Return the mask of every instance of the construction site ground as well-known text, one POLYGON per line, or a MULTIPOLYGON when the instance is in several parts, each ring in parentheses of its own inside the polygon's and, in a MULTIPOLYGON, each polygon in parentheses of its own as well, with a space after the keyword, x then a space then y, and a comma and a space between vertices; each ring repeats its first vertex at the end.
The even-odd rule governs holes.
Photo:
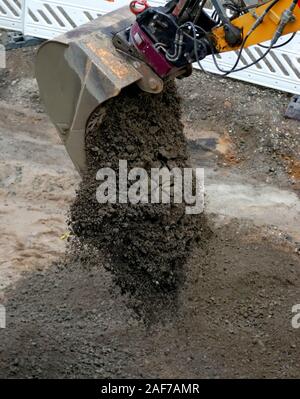
POLYGON ((300 377, 300 330, 292 328, 292 307, 300 302, 300 123, 283 117, 291 96, 286 94, 229 79, 208 75, 195 71, 190 78, 177 82, 179 92, 183 99, 182 119, 185 129, 185 138, 193 166, 205 167, 206 202, 205 213, 207 226, 212 232, 203 246, 192 248, 184 267, 185 278, 175 295, 163 296, 155 301, 144 299, 147 312, 155 317, 140 316, 132 305, 134 293, 124 295, 106 267, 105 251, 97 256, 85 255, 85 259, 76 259, 66 267, 59 263, 65 252, 66 240, 60 239, 67 230, 66 216, 80 179, 43 108, 34 76, 34 47, 8 52, 6 69, 0 70, 0 303, 5 304, 7 313, 7 328, 0 330, 0 377, 67 377, 222 378, 300 377))

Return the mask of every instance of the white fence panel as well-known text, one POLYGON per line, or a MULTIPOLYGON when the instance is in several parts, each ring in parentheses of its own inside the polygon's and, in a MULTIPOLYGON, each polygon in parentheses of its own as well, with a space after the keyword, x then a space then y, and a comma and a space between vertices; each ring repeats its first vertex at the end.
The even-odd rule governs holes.
MULTIPOLYGON (((300 94, 300 33, 297 33, 293 39, 282 47, 273 50, 264 58, 259 62, 252 66, 244 70, 230 74, 230 77, 263 86, 288 92, 295 94, 300 94)), ((236 68, 239 69, 247 65, 251 64, 262 56, 266 52, 270 42, 261 43, 264 47, 257 45, 246 48, 243 52, 239 63, 236 68)), ((230 70, 235 64, 237 60, 238 52, 229 52, 216 55, 216 60, 217 64, 221 70, 226 71, 230 70)), ((224 73, 217 68, 212 56, 206 57, 201 63, 202 67, 207 71, 221 75, 224 73)), ((278 40, 275 47, 285 43, 291 38, 291 35, 286 35, 278 40)), ((196 68, 200 68, 197 64, 196 68)), ((211 13, 213 11, 207 10, 211 13)))
MULTIPOLYGON (((80 0, 0 0, 0 27, 10 29, 22 31, 27 35, 49 39, 83 24, 103 14, 128 4, 131 0, 88 0, 84 1, 80 0)), ((256 65, 245 70, 229 75, 233 78, 300 95, 300 33, 298 33, 292 42, 282 48, 271 51, 267 57, 256 65)), ((245 66, 261 56, 266 50, 258 46, 253 46, 243 52, 239 67, 245 66)), ((229 70, 235 62, 237 55, 233 52, 217 55, 218 64, 222 69, 229 70)), ((208 57, 200 63, 208 71, 221 74, 217 69, 211 57, 208 57)), ((165 4, 164 0, 152 0, 151 4, 155 6, 165 4)), ((286 37, 280 39, 282 43, 286 41, 286 37)))
POLYGON ((106 0, 91 0, 87 1, 71 0, 56 1, 48 0, 26 0, 26 10, 25 15, 24 34, 49 39, 90 21, 105 13, 109 12, 122 6, 129 3, 127 0, 115 0, 114 2, 106 0))
POLYGON ((23 20, 24 22, 23 9, 24 11, 23 2, 24 0, 0 0, 0 28, 15 30, 20 31, 23 29, 23 20))

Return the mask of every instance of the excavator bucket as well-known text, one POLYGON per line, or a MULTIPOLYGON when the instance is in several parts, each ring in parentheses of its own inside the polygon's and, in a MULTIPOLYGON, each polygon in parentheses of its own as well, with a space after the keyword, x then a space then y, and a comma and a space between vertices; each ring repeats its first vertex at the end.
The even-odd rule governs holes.
POLYGON ((160 92, 163 87, 163 82, 144 62, 116 48, 113 43, 116 34, 131 26, 135 18, 127 6, 105 15, 91 22, 43 44, 38 51, 36 66, 36 75, 42 100, 51 119, 56 127, 65 146, 77 170, 81 173, 86 169, 85 136, 86 126, 93 111, 108 100, 116 96, 126 87, 133 84, 138 84, 142 90, 154 93, 160 92))

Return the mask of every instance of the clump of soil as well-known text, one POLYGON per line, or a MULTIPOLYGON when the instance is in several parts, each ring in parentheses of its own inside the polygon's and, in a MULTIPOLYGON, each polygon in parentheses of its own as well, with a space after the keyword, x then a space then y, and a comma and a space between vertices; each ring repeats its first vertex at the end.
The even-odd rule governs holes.
POLYGON ((95 179, 99 168, 112 168, 118 176, 119 160, 128 160, 128 171, 135 167, 142 167, 150 174, 151 168, 176 167, 183 169, 189 166, 186 143, 181 122, 181 105, 174 83, 170 82, 161 94, 153 95, 142 92, 133 87, 123 91, 121 95, 106 104, 95 112, 88 124, 86 140, 87 160, 88 169, 85 174, 70 212, 70 226, 82 243, 107 252, 111 260, 108 266, 125 292, 136 292, 138 289, 143 297, 148 290, 174 290, 182 279, 185 260, 192 244, 201 239, 205 224, 203 216, 186 215, 186 203, 176 204, 101 204, 97 201, 96 192, 100 183, 95 179))

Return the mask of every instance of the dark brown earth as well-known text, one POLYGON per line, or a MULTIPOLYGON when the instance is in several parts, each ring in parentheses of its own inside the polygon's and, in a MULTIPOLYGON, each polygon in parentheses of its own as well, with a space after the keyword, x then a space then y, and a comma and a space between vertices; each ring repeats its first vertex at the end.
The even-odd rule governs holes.
POLYGON ((291 188, 300 195, 300 126, 298 121, 285 118, 285 113, 291 98, 289 94, 233 80, 227 80, 221 77, 208 74, 202 74, 200 83, 195 73, 192 76, 179 84, 179 94, 184 97, 183 106, 183 122, 189 138, 193 140, 193 133, 200 130, 218 132, 221 138, 221 146, 230 146, 230 151, 226 152, 225 157, 219 158, 219 167, 230 167, 232 171, 246 175, 258 181, 276 185, 283 188, 291 188))
POLYGON ((185 268, 186 280, 176 294, 172 293, 143 298, 143 307, 147 306, 150 318, 147 323, 139 318, 132 308, 132 301, 141 300, 140 295, 122 295, 107 269, 107 260, 104 255, 86 248, 72 258, 68 258, 65 264, 52 265, 47 271, 30 274, 13 289, 7 292, 8 330, 0 332, 1 338, 0 377, 44 377, 48 378, 79 377, 160 377, 169 378, 212 377, 299 378, 299 333, 291 328, 291 305, 299 301, 299 259, 265 241, 259 244, 241 231, 238 225, 234 224, 217 230, 206 246, 205 252, 196 248, 191 252, 185 268))
MULTIPOLYGON (((0 331, 0 378, 144 377, 217 378, 224 377, 299 378, 300 332, 292 328, 292 307, 300 301, 300 260, 296 244, 286 231, 280 232, 268 225, 256 227, 255 220, 227 218, 206 210, 205 218, 195 219, 185 227, 172 223, 172 228, 164 233, 162 219, 149 221, 145 208, 131 216, 128 209, 98 209, 106 224, 97 227, 95 235, 83 230, 79 231, 80 241, 74 238, 69 242, 66 256, 52 250, 47 265, 30 255, 31 245, 27 237, 34 236, 33 247, 48 258, 47 245, 48 239, 59 241, 60 230, 55 231, 51 217, 56 214, 53 205, 57 204, 60 212, 67 211, 71 195, 66 199, 63 194, 76 179, 67 160, 63 164, 61 152, 53 132, 45 122, 32 76, 32 60, 26 51, 26 75, 22 77, 22 51, 10 54, 8 72, 0 70, 1 98, 6 107, 0 104, 2 156, 1 163, 0 190, 3 200, 0 215, 3 225, 1 247, 1 279, 3 262, 9 260, 10 271, 22 254, 22 270, 29 270, 3 290, 0 297, 7 310, 7 328, 0 331), (39 225, 46 224, 48 235, 36 236, 36 223, 20 224, 35 206, 45 216, 38 219, 39 225), (26 131, 31 109, 39 112, 31 118, 43 130, 39 136, 37 127, 28 140, 26 131), (169 284, 154 284, 154 276, 163 281, 160 264, 164 265, 167 275, 176 270, 169 284), (23 212, 7 226, 7 215, 12 205, 23 212), (20 244, 13 234, 6 236, 7 227, 16 234, 23 228, 25 237, 20 244), (28 115, 14 113, 16 103, 28 107, 28 115), (130 221, 130 225, 123 224, 119 232, 113 230, 122 223, 118 215, 130 221), (15 182, 13 171, 18 167, 24 168, 15 182), (168 240, 177 232, 183 233, 183 239, 168 240), (112 242, 104 241, 104 225, 112 242), (29 174, 37 177, 30 186, 29 174), (145 247, 151 258, 139 251, 145 247), (46 190, 50 181, 52 193, 46 190), (11 78, 19 80, 11 86, 11 78), (57 262, 51 262, 56 253, 57 262), (13 143, 18 150, 12 152, 13 143), (131 257, 125 262, 127 252, 131 257)), ((224 153, 211 149, 216 158, 215 171, 221 179, 233 170, 242 181, 249 182, 248 176, 296 191, 297 179, 291 175, 282 153, 296 160, 299 155, 299 124, 284 119, 283 111, 289 100, 287 95, 228 80, 196 74, 178 85, 183 102, 184 138, 179 118, 168 125, 169 115, 161 111, 151 112, 155 104, 149 99, 146 123, 162 118, 160 128, 143 147, 131 130, 136 111, 146 112, 140 101, 128 100, 128 121, 122 121, 126 136, 105 137, 107 147, 91 152, 98 165, 109 160, 113 162, 123 153, 129 138, 131 148, 126 150, 133 166, 139 164, 146 153, 151 155, 149 165, 155 162, 168 163, 170 154, 161 153, 160 147, 172 144, 173 156, 182 166, 190 162, 186 157, 186 147, 194 163, 208 162, 203 146, 207 141, 198 139, 199 131, 204 138, 207 132, 216 133, 222 146, 229 143, 230 151, 224 153), (111 154, 108 150, 117 138, 121 139, 111 154), (179 127, 172 132, 168 130, 169 125, 179 127), (134 156, 137 145, 143 149, 134 156)), ((71 223, 82 225, 89 216, 93 226, 95 222, 94 202, 87 204, 89 174, 81 185, 71 212, 71 223)), ((117 118, 127 113, 123 109, 121 113, 110 113, 102 133, 119 130, 120 124, 117 118)), ((163 95, 154 100, 174 109, 176 116, 180 111, 177 100, 163 95)), ((164 215, 167 225, 173 222, 177 212, 164 214, 158 207, 160 217, 164 215)), ((143 138, 147 138, 147 132, 136 125, 143 138)), ((94 147, 94 138, 91 134, 89 143, 94 147)), ((95 188, 92 184, 91 193, 94 199, 95 188)), ((118 105, 124 108, 123 97, 118 105)), ((64 224, 58 218, 56 224, 64 224)))
MULTIPOLYGON (((150 194, 146 204, 99 204, 96 198, 97 187, 101 184, 95 179, 99 169, 111 167, 119 179, 119 160, 128 160, 128 172, 135 167, 144 168, 150 177, 151 168, 166 168, 170 170, 175 167, 182 169, 189 167, 186 142, 181 121, 181 102, 176 92, 176 87, 173 82, 167 85, 163 93, 155 96, 144 93, 135 88, 131 88, 125 91, 116 99, 112 100, 92 117, 88 129, 86 141, 88 172, 84 175, 75 201, 71 207, 70 224, 73 231, 79 236, 82 243, 91 245, 101 250, 106 250, 113 259, 112 271, 116 271, 119 283, 125 290, 136 290, 138 280, 141 297, 148 295, 157 288, 176 289, 182 269, 191 247, 195 242, 205 242, 209 230, 206 226, 204 215, 186 215, 187 204, 173 204, 152 204, 150 194), (105 116, 97 116, 102 112, 105 116)), ((130 185, 126 183, 127 190, 130 185)))

